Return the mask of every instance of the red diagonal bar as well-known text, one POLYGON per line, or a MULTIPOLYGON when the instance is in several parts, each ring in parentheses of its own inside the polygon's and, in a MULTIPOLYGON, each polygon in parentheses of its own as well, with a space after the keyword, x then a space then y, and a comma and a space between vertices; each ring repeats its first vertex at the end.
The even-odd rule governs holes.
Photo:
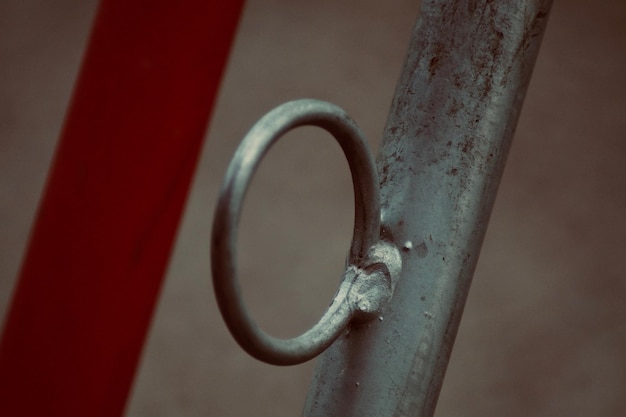
POLYGON ((159 291, 219 84, 244 0, 102 0, 89 45, 5 326, 0 347, 0 416, 61 416, 65 417, 118 416, 122 414, 159 291))

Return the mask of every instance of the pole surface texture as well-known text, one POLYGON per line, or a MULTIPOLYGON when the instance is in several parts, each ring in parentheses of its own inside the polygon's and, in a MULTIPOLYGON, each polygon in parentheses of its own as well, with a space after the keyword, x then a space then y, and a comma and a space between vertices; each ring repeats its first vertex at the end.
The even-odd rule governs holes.
POLYGON ((400 249, 403 259, 402 271, 391 301, 379 320, 358 326, 353 325, 319 358, 302 416, 309 417, 349 417, 416 416, 425 417, 433 415, 500 179, 547 20, 551 1, 424 0, 415 26, 408 54, 395 94, 377 161, 381 187, 382 236, 400 249))

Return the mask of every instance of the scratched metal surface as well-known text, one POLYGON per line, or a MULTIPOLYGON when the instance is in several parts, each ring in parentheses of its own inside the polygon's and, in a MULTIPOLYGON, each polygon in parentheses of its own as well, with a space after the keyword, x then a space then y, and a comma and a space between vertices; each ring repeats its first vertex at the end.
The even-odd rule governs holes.
POLYGON ((495 197, 550 10, 551 1, 529 1, 522 4, 516 1, 480 2, 424 0, 412 37, 411 46, 396 89, 377 160, 381 178, 381 211, 384 236, 402 250, 403 268, 391 303, 384 313, 384 321, 352 327, 320 357, 303 417, 319 417, 333 415, 370 417, 383 416, 432 416, 434 411, 485 233, 495 197))
MULTIPOLYGON (((626 384, 626 281, 625 277, 626 207, 624 158, 626 129, 626 54, 626 6, 621 1, 572 1, 555 3, 505 171, 437 409, 436 416, 554 416, 621 415, 626 406, 623 388, 626 384)), ((283 101, 307 96, 336 102, 355 118, 375 148, 380 139, 417 9, 413 1, 343 1, 299 2, 250 0, 246 10, 160 304, 127 413, 128 417, 185 415, 189 416, 300 415, 311 375, 312 363, 290 369, 257 363, 238 348, 219 319, 209 282, 209 227, 217 190, 227 163, 242 135, 262 114, 283 101)), ((269 332, 293 336, 314 322, 330 301, 340 276, 351 233, 352 212, 349 174, 338 147, 306 128, 272 150, 250 194, 241 229, 243 284, 252 309, 269 332)), ((5 310, 77 69, 95 2, 1 1, 0 6, 0 309, 5 310)))

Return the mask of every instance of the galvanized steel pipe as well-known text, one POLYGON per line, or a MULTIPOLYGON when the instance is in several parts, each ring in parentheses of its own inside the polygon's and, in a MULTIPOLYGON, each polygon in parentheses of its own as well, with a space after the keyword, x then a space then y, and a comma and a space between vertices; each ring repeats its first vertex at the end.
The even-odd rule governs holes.
POLYGON ((303 413, 305 417, 429 416, 433 414, 511 141, 539 48, 551 4, 551 0, 460 0, 456 1, 424 0, 413 34, 410 49, 396 91, 377 162, 381 188, 383 238, 394 243, 402 251, 403 267, 393 297, 381 320, 350 326, 339 339, 320 356, 303 413))

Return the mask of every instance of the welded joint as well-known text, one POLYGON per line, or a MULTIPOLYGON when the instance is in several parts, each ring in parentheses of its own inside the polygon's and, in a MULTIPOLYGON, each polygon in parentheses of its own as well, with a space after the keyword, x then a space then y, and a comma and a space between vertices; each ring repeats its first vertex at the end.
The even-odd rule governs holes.
POLYGON ((402 264, 400 253, 396 247, 388 242, 381 241, 376 244, 368 251, 363 262, 365 268, 358 268, 354 266, 349 266, 346 275, 353 275, 353 280, 347 297, 353 314, 352 320, 356 322, 366 322, 382 317, 385 308, 391 300, 396 283, 400 275, 402 264))

